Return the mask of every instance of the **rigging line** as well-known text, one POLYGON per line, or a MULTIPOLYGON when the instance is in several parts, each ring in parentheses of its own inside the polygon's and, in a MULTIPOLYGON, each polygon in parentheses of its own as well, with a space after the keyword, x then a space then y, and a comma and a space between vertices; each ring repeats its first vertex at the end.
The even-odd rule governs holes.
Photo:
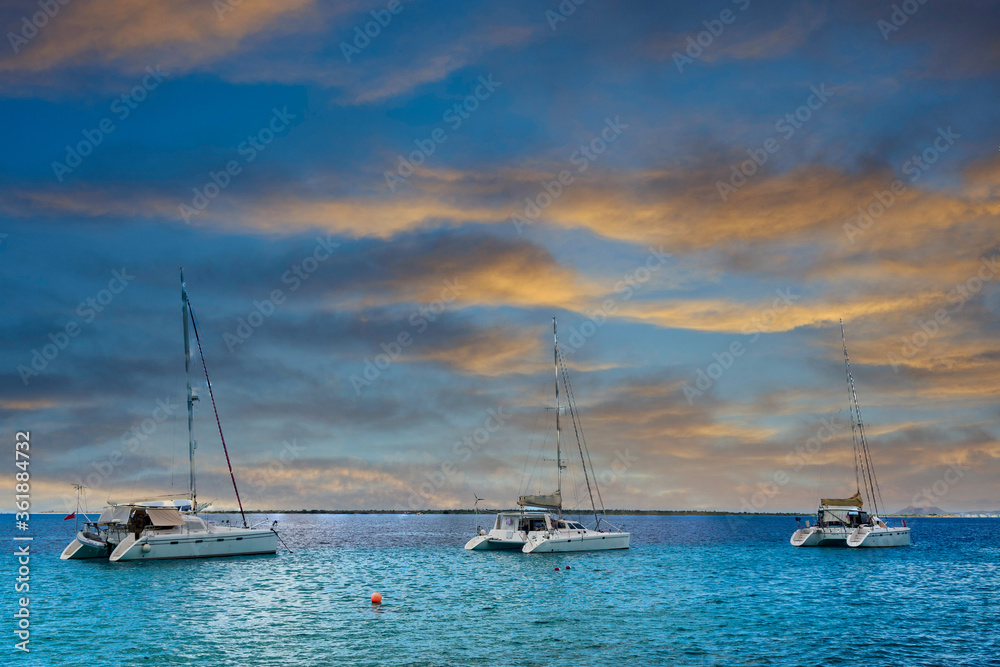
MULTIPOLYGON (((854 461, 856 481, 856 490, 859 495, 861 494, 860 454, 856 431, 857 421, 855 418, 854 402, 852 399, 852 379, 844 329, 843 321, 841 318, 840 323, 842 332, 843 352, 845 363, 845 376, 847 387, 849 411, 849 417, 851 421, 852 451, 854 461)), ((866 482, 866 497, 868 496, 867 481, 866 482)))
MULTIPOLYGON (((538 468, 547 444, 549 435, 552 429, 550 425, 546 432, 545 439, 540 445, 532 471, 527 483, 530 487, 530 485, 538 468)), ((543 492, 540 487, 538 490, 539 493, 543 492)), ((529 492, 527 488, 525 492, 529 492)))
POLYGON ((877 480, 874 476, 874 470, 864 430, 863 422, 852 373, 850 367, 843 324, 841 319, 842 336, 844 343, 844 350, 850 390, 857 419, 857 423, 862 455, 863 473, 867 473, 866 484, 870 485, 871 496, 876 515, 879 515, 879 506, 881 499, 877 484, 877 480))
POLYGON ((881 498, 878 495, 878 491, 877 482, 874 476, 874 470, 868 446, 856 393, 852 376, 851 381, 852 392, 854 395, 854 399, 858 423, 859 440, 861 444, 863 457, 864 470, 867 474, 868 482, 870 486, 873 504, 878 515, 881 502, 881 498))
POLYGON ((529 439, 529 447, 525 459, 521 477, 519 483, 519 491, 523 491, 524 477, 527 471, 527 467, 533 447, 533 443, 536 431, 537 423, 541 412, 542 404, 540 400, 536 406, 536 413, 535 418, 529 439))
MULTIPOLYGON (((575 394, 572 389, 568 374, 565 369, 565 361, 564 363, 564 376, 569 395, 572 401, 574 411, 577 412, 577 416, 579 421, 579 428, 580 440, 587 459, 587 463, 594 481, 594 488, 597 492, 598 498, 601 508, 602 513, 606 516, 606 512, 595 471, 590 454, 582 424, 582 419, 579 419, 577 403, 575 398, 575 394)), ((586 465, 584 469, 586 473, 586 465)), ((600 522, 598 519, 598 527, 600 522)))
MULTIPOLYGON (((606 517, 606 512, 593 464, 591 458, 588 445, 587 445, 581 419, 579 428, 580 438, 583 448, 586 453, 587 461, 592 475, 594 479, 594 487, 597 492, 598 498, 602 513, 606 517)), ((574 410, 577 410, 576 405, 575 393, 573 391, 568 375, 564 369, 564 376, 568 393, 573 403, 574 410)))
POLYGON ((596 522, 599 527, 600 520, 596 508, 591 487, 579 431, 577 415, 573 398, 568 379, 568 375, 564 359, 560 353, 559 361, 562 372, 562 377, 567 399, 567 405, 570 415, 578 445, 582 467, 590 500, 596 522))
MULTIPOLYGON (((242 517, 244 528, 248 527, 245 514, 240 497, 233 472, 219 417, 210 379, 207 369, 207 365, 200 340, 192 305, 188 298, 187 303, 191 317, 192 327, 195 334, 196 340, 203 365, 209 392, 219 431, 222 444, 234 489, 242 517)), ((197 512, 197 507, 192 509, 197 512)))
MULTIPOLYGON (((531 460, 531 457, 538 419, 541 413, 544 403, 540 398, 537 403, 536 415, 531 434, 529 438, 529 447, 525 457, 521 478, 519 485, 519 494, 526 492, 524 477, 527 471, 527 467, 531 460)), ((547 427, 545 438, 540 444, 541 447, 547 440, 548 434, 551 427, 547 427)), ((530 484, 534 474, 534 470, 528 479, 527 484, 530 484)), ((535 394, 540 396, 544 390, 540 388, 535 394)), ((543 388, 547 386, 548 380, 546 379, 542 384, 543 388)))

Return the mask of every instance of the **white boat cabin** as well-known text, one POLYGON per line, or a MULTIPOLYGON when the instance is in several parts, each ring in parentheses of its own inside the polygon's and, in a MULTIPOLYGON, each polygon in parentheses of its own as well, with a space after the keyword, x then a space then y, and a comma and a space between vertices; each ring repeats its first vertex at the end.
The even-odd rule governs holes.
POLYGON ((864 525, 869 525, 872 519, 868 513, 860 509, 854 508, 821 506, 817 515, 817 526, 824 528, 835 528, 839 527, 852 529, 864 525))

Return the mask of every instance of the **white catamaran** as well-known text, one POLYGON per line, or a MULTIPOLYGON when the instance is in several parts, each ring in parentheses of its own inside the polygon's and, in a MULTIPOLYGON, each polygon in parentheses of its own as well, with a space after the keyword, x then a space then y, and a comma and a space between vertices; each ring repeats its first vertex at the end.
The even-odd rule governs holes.
POLYGON ((589 457, 565 364, 559 352, 555 317, 553 319, 555 387, 557 488, 553 494, 521 496, 518 500, 519 511, 499 513, 491 530, 477 529, 478 534, 465 545, 466 550, 519 550, 525 553, 542 553, 626 549, 630 547, 630 533, 601 530, 601 521, 608 523, 592 465, 588 466, 589 457), (573 423, 588 491, 596 523, 595 529, 588 529, 581 523, 565 519, 562 515, 562 470, 566 468, 561 458, 561 440, 559 386, 560 378, 566 391, 568 412, 573 423), (593 500, 596 489, 601 510, 593 500))
POLYGON ((880 516, 879 504, 883 504, 870 450, 865 433, 847 350, 843 321, 841 320, 842 339, 850 406, 853 450, 856 476, 856 493, 847 499, 821 499, 816 524, 811 526, 807 520, 806 526, 795 531, 790 540, 792 546, 826 546, 877 547, 910 546, 911 542, 910 527, 889 526, 880 516), (869 514, 863 510, 862 487, 875 513, 869 514))
POLYGON ((95 558, 113 561, 178 559, 265 554, 275 554, 279 537, 273 526, 249 528, 229 459, 194 316, 181 271, 181 286, 188 416, 190 475, 190 498, 162 501, 147 501, 107 506, 96 521, 88 521, 60 556, 61 560, 95 558), (195 334, 222 443, 242 518, 243 527, 215 525, 198 516, 196 512, 206 506, 198 506, 195 476, 195 456, 196 442, 193 436, 193 405, 198 399, 192 387, 190 374, 189 315, 191 327, 195 334))

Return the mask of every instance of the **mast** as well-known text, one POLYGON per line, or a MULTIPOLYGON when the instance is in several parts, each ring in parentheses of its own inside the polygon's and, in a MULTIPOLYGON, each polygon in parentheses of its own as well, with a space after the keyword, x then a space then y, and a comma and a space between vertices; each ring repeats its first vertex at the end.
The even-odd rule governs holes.
POLYGON ((562 517, 561 494, 561 475, 563 467, 561 457, 561 439, 560 416, 559 387, 558 344, 556 318, 553 316, 554 357, 555 387, 556 438, 557 446, 557 454, 556 458, 557 466, 557 494, 560 499, 560 505, 559 512, 562 517))
POLYGON ((860 406, 857 398, 855 385, 850 367, 849 358, 846 343, 846 335, 842 318, 840 322, 841 327, 844 357, 849 391, 849 406, 851 410, 852 426, 852 437, 855 454, 856 480, 860 473, 861 481, 866 485, 866 494, 870 495, 870 499, 876 516, 880 514, 879 509, 880 493, 870 452, 864 430, 863 420, 860 411, 860 406))
MULTIPOLYGON (((596 527, 600 528, 600 517, 596 509, 593 492, 590 481, 590 475, 594 476, 594 488, 598 488, 598 494, 600 498, 596 475, 593 470, 592 461, 588 472, 589 448, 585 460, 584 453, 585 441, 583 436, 582 427, 579 418, 577 405, 564 359, 560 359, 560 363, 568 410, 576 437, 586 484, 595 519, 596 527)), ((603 511, 603 502, 601 498, 602 510, 603 511)))
MULTIPOLYGON (((244 509, 242 503, 225 440, 208 370, 197 327, 195 316, 182 282, 182 293, 187 309, 185 316, 190 313, 191 325, 197 343, 209 394, 229 472, 240 511, 244 528, 248 527, 244 509)), ((191 462, 192 488, 194 490, 194 462, 193 451, 196 446, 192 436, 191 462)), ((189 401, 189 430, 191 429, 192 417, 191 401, 198 397, 191 397, 190 381, 188 381, 189 401)), ((186 349, 188 340, 186 325, 185 328, 185 337, 186 349)))
POLYGON ((193 436, 193 402, 198 399, 193 394, 190 375, 190 353, 188 320, 189 302, 183 275, 183 267, 180 271, 181 283, 182 309, 184 332, 184 349, 187 395, 188 424, 189 438, 189 454, 190 472, 189 487, 191 498, 191 512, 197 512, 195 469, 195 455, 196 443, 193 436))

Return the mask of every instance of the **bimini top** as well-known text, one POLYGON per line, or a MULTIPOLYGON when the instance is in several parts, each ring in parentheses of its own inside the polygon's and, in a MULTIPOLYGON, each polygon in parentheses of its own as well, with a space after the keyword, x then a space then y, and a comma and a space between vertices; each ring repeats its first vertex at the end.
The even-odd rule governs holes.
POLYGON ((821 505, 843 507, 862 507, 863 502, 858 491, 854 495, 846 499, 821 499, 821 505))

